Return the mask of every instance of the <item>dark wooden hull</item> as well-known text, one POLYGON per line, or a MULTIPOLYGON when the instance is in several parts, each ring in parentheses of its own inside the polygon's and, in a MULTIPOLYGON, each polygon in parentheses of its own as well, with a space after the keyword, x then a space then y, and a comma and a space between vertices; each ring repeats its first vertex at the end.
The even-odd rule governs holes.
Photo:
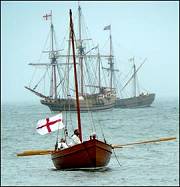
POLYGON ((149 107, 151 105, 155 98, 155 94, 153 92, 152 94, 144 95, 140 95, 136 97, 127 98, 123 99, 117 99, 115 104, 115 108, 134 108, 149 107))
POLYGON ((106 166, 109 162, 111 157, 112 152, 112 148, 111 145, 109 145, 103 142, 96 139, 86 141, 81 144, 76 145, 72 147, 63 150, 59 150, 52 153, 51 156, 55 168, 59 170, 62 169, 91 168, 102 167, 106 166))

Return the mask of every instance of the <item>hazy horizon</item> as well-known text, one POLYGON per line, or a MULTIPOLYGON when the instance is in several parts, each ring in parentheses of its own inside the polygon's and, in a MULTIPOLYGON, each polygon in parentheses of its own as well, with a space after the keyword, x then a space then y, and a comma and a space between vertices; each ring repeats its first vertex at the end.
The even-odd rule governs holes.
MULTIPOLYGON (((80 1, 81 6, 85 21, 90 31, 91 36, 95 42, 102 46, 108 37, 108 32, 103 31, 104 26, 111 25, 114 53, 117 58, 121 70, 130 68, 127 63, 130 57, 135 56, 141 59, 147 58, 148 60, 140 71, 139 80, 143 86, 151 93, 156 93, 156 99, 171 98, 179 98, 179 1, 137 1, 131 2, 127 1, 80 1)), ((53 20, 56 30, 57 37, 60 43, 63 39, 67 27, 68 19, 68 10, 71 8, 74 14, 77 12, 77 1, 40 1, 36 2, 28 1, 1 1, 1 79, 1 103, 39 103, 40 98, 24 88, 32 77, 33 71, 31 67, 27 63, 36 61, 39 57, 41 52, 49 30, 49 25, 43 20, 42 16, 52 10, 53 12, 53 20)))

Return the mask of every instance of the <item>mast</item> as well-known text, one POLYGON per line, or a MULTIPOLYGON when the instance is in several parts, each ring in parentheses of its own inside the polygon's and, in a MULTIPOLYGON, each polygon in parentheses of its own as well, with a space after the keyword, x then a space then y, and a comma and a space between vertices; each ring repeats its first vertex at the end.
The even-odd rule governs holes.
MULTIPOLYGON (((143 64, 145 63, 146 60, 146 57, 140 66, 136 69, 135 64, 134 64, 133 69, 134 69, 134 72, 133 75, 129 78, 129 80, 126 82, 126 84, 123 86, 123 88, 121 89, 121 91, 129 84, 130 81, 135 77, 137 76, 135 74, 137 74, 138 71, 139 71, 140 68, 142 67, 143 64)), ((129 60, 132 61, 132 58, 129 60)), ((134 91, 134 94, 136 91, 134 91)), ((134 85, 136 85, 136 83, 134 85)), ((134 58, 133 58, 134 59, 134 58)), ((135 90, 135 89, 134 90, 135 90)))
POLYGON ((80 135, 80 140, 82 143, 82 135, 81 126, 80 111, 79 99, 78 90, 78 83, 77 79, 76 64, 75 52, 74 39, 74 31, 73 26, 72 15, 71 8, 70 11, 70 30, 72 45, 73 58, 74 68, 75 85, 76 97, 77 113, 78 123, 78 127, 80 135))
POLYGON ((101 69, 100 62, 100 58, 99 45, 98 47, 98 65, 99 71, 98 69, 98 74, 99 82, 98 80, 99 84, 99 94, 101 91, 101 69))
POLYGON ((107 70, 110 71, 110 86, 109 86, 111 91, 112 91, 113 83, 113 77, 114 71, 120 71, 116 69, 114 69, 113 55, 111 54, 113 53, 112 50, 112 42, 111 29, 111 25, 107 25, 109 26, 104 27, 104 30, 109 30, 110 45, 110 52, 108 60, 109 62, 108 61, 109 67, 110 68, 102 68, 107 70))
POLYGON ((52 21, 52 9, 51 11, 51 15, 50 13, 51 17, 51 53, 52 57, 51 55, 52 72, 52 82, 51 80, 52 88, 52 93, 53 99, 57 99, 57 88, 56 83, 57 85, 56 80, 56 58, 54 50, 54 27, 52 21))
POLYGON ((84 85, 83 78, 83 56, 82 58, 83 52, 82 42, 81 33, 81 8, 78 0, 78 16, 79 22, 78 20, 79 24, 79 47, 78 45, 79 51, 79 57, 80 71, 80 83, 81 95, 83 95, 83 83, 84 85))
POLYGON ((133 63, 134 74, 133 72, 134 78, 134 97, 136 97, 136 67, 134 62, 134 58, 133 57, 133 61, 134 65, 133 63))
POLYGON ((51 14, 47 14, 42 17, 45 18, 46 21, 50 19, 50 48, 49 50, 41 51, 44 53, 48 53, 49 55, 50 63, 29 63, 29 65, 38 66, 43 66, 50 67, 51 72, 50 75, 50 85, 49 96, 46 96, 36 91, 35 90, 38 85, 39 84, 41 80, 36 85, 32 90, 30 87, 25 87, 25 88, 39 96, 46 99, 57 99, 57 86, 58 88, 57 81, 57 76, 59 72, 57 72, 58 65, 67 65, 67 63, 57 63, 57 58, 58 60, 59 56, 58 52, 62 50, 60 50, 56 49, 55 42, 56 39, 55 36, 54 26, 52 20, 52 9, 50 13, 51 14))
POLYGON ((113 75, 113 71, 114 67, 112 66, 114 66, 112 58, 112 42, 111 29, 111 25, 110 27, 110 31, 109 29, 110 33, 110 55, 109 59, 110 69, 110 88, 112 92, 112 87, 113 75))

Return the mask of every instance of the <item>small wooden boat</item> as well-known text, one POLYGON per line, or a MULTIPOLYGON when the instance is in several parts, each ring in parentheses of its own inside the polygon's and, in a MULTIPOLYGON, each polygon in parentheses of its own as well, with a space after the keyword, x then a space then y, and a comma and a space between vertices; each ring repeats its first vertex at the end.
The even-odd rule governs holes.
POLYGON ((72 17, 72 13, 70 9, 70 34, 71 38, 70 39, 72 42, 73 59, 74 67, 74 77, 75 83, 76 99, 77 113, 78 127, 80 140, 82 143, 67 148, 62 150, 56 150, 50 154, 53 162, 56 169, 62 169, 81 168, 103 167, 106 166, 109 162, 111 157, 112 151, 112 146, 103 141, 97 140, 95 136, 86 141, 82 141, 81 118, 80 120, 80 108, 78 90, 78 85, 76 68, 75 55, 74 34, 72 17))
POLYGON ((51 157, 55 167, 58 169, 62 169, 79 168, 91 168, 102 167, 106 166, 109 162, 111 157, 112 149, 110 145, 100 141, 96 139, 92 139, 92 140, 85 141, 81 144, 78 144, 66 149, 53 152, 51 155, 51 157))

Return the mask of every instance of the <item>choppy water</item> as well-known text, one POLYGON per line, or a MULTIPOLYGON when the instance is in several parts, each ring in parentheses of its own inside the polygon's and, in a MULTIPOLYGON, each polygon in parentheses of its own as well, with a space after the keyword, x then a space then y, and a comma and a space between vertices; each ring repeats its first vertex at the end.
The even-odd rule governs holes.
MULTIPOLYGON (((102 170, 92 171, 84 171, 80 170, 72 171, 59 171, 54 168, 50 155, 23 157, 16 157, 16 153, 32 149, 49 149, 54 147, 56 136, 55 131, 50 135, 41 136, 35 131, 36 121, 43 118, 47 115, 52 115, 48 108, 40 104, 34 105, 24 105, 20 104, 12 105, 1 105, 1 185, 26 186, 40 185, 47 186, 69 186, 73 185, 83 186, 100 185, 109 186, 113 185, 118 186, 135 186, 137 185, 144 186, 148 185, 153 186, 167 186, 171 185, 178 186, 179 184, 179 99, 168 99, 166 100, 160 100, 153 103, 152 107, 139 109, 115 109, 102 112, 93 113, 94 120, 99 122, 103 129, 104 134, 108 143, 116 144, 120 144, 145 140, 158 139, 156 138, 176 136, 178 141, 172 141, 153 144, 146 144, 136 145, 121 149, 115 149, 115 155, 113 152, 110 162, 106 168, 102 170), (118 159, 120 166, 116 159, 118 159)), ((82 119, 87 118, 88 114, 82 113, 82 119)))

